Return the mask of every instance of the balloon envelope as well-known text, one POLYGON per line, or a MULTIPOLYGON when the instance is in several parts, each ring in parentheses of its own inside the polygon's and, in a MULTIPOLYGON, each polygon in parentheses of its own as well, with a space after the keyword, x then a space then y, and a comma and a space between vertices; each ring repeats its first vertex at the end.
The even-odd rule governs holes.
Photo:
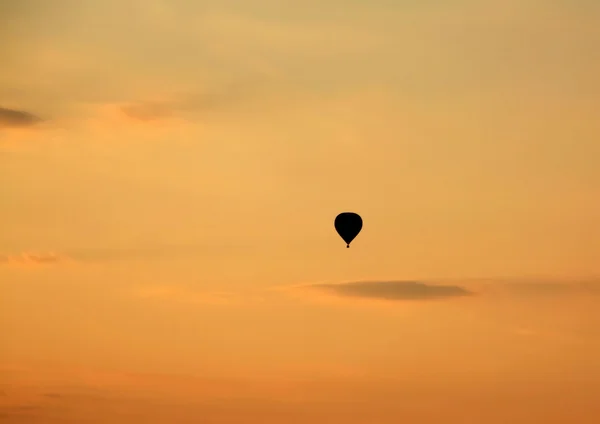
POLYGON ((349 248, 349 245, 352 241, 360 232, 363 224, 362 219, 358 214, 351 212, 342 212, 335 218, 334 225, 337 232, 343 240, 347 243, 347 247, 349 248))

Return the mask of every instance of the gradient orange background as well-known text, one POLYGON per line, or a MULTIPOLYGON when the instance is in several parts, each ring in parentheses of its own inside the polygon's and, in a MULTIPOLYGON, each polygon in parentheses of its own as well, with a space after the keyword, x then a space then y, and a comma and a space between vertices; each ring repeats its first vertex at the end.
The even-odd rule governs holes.
POLYGON ((444 2, 217 0, 0 1, 0 181, 0 420, 7 423, 244 423, 588 424, 600 422, 600 78, 600 6, 585 0, 481 2, 460 0, 444 2), (460 286, 474 295, 461 297, 383 300, 321 291, 314 285, 371 281, 417 281, 435 291, 435 284, 460 286), (366 225, 349 250, 334 232, 332 219, 341 211, 360 212, 366 225), (37 116, 42 121, 21 126, 9 111, 37 116))

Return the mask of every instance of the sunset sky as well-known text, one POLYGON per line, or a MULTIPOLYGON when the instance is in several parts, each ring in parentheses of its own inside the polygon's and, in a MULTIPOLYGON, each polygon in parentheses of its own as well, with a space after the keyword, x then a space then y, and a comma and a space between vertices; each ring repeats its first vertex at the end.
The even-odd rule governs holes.
POLYGON ((589 0, 425 1, 357 0, 0 0, 0 422, 12 424, 178 424, 598 424, 600 415, 600 2, 589 0), (335 215, 346 210, 361 214, 365 228, 348 249, 332 227, 335 215))

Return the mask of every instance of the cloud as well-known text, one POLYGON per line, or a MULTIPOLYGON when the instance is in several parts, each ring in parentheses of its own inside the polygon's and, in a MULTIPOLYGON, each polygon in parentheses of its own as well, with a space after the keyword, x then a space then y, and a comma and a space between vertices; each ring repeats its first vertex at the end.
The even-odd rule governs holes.
POLYGON ((17 254, 0 254, 0 265, 4 264, 7 265, 49 265, 58 263, 67 260, 68 258, 53 252, 39 253, 24 252, 17 254))
POLYGON ((174 108, 167 104, 161 103, 149 103, 144 103, 131 104, 121 107, 121 112, 128 117, 140 121, 150 121, 167 118, 173 115, 174 111, 174 108))
POLYGON ((364 282, 351 282, 336 284, 327 283, 325 284, 314 284, 307 287, 331 293, 340 296, 397 301, 402 300, 424 300, 468 296, 474 293, 459 286, 441 285, 428 284, 420 282, 410 281, 366 281, 364 282))
POLYGON ((200 93, 190 93, 178 95, 175 99, 131 102, 119 108, 120 112, 127 117, 136 120, 145 122, 154 121, 176 117, 184 113, 215 112, 240 105, 245 101, 256 99, 260 94, 275 93, 282 88, 274 81, 268 81, 252 77, 233 82, 220 87, 214 87, 200 93))
POLYGON ((48 265, 68 262, 82 264, 89 264, 110 262, 155 260, 167 260, 181 258, 191 258, 199 256, 216 255, 227 255, 233 253, 242 253, 248 249, 243 245, 200 245, 188 244, 186 245, 152 245, 135 247, 111 248, 91 248, 69 249, 63 250, 59 253, 53 251, 41 252, 28 251, 13 253, 0 253, 0 265, 48 265))
POLYGON ((14 128, 29 127, 41 122, 42 119, 28 112, 12 109, 0 107, 0 128, 14 128))
POLYGON ((172 244, 162 245, 158 245, 152 245, 132 247, 114 248, 94 248, 72 249, 67 250, 68 256, 80 262, 88 262, 92 263, 99 262, 127 261, 138 260, 155 260, 181 258, 190 258, 202 255, 225 255, 233 253, 242 253, 248 248, 243 245, 224 245, 212 244, 206 245, 196 244, 176 245, 172 244))
POLYGON ((488 281, 478 284, 481 294, 498 295, 505 295, 521 297, 532 297, 547 298, 576 295, 600 295, 600 279, 594 278, 586 279, 574 279, 570 281, 529 280, 506 280, 488 281))
POLYGON ((526 294, 547 295, 559 295, 575 291, 583 287, 581 283, 570 283, 572 284, 553 282, 515 282, 513 283, 508 283, 508 287, 515 292, 526 294))
POLYGON ((42 396, 46 398, 51 398, 56 399, 64 397, 64 395, 59 393, 44 393, 42 396))
MULTIPOLYGON (((0 406, 0 417, 12 423, 81 422, 97 422, 128 423, 134 415, 139 422, 163 423, 180 422, 247 422, 249 416, 260 414, 253 422, 276 422, 268 417, 270 411, 260 412, 266 408, 273 409, 272 416, 281 410, 282 401, 297 397, 296 393, 306 389, 300 384, 291 385, 288 381, 274 382, 236 378, 213 378, 128 372, 108 372, 91 369, 63 369, 54 366, 53 369, 36 368, 36 376, 31 371, 17 375, 11 385, 11 394, 0 406), (45 394, 47 389, 53 390, 50 398, 45 394)), ((295 403, 288 402, 289 407, 294 407, 295 403)), ((303 404, 295 407, 301 409, 303 404)))

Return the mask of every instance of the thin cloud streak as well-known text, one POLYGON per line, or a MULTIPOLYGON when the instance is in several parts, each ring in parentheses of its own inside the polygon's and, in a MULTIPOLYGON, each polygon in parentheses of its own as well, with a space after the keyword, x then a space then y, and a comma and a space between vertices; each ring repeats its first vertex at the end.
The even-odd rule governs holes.
POLYGON ((600 279, 596 278, 588 278, 586 279, 574 279, 571 281, 557 281, 541 280, 521 281, 517 280, 511 281, 507 280, 491 281, 487 281, 480 283, 473 283, 481 294, 498 295, 502 294, 519 297, 529 297, 544 298, 561 297, 575 295, 600 295, 600 279))
POLYGON ((235 246, 231 245, 157 245, 153 246, 124 248, 99 248, 73 249, 69 250, 69 255, 79 261, 84 262, 105 262, 135 260, 143 260, 150 259, 154 260, 193 257, 199 255, 225 255, 246 250, 247 246, 239 245, 235 246))
POLYGON ((69 259, 65 256, 51 252, 41 253, 23 252, 18 254, 0 254, 0 265, 14 265, 12 264, 21 265, 52 265, 63 262, 69 259))
POLYGON ((365 281, 363 282, 352 282, 333 284, 314 284, 307 287, 327 292, 344 297, 354 297, 370 299, 376 299, 396 301, 407 300, 425 300, 469 296, 475 293, 458 286, 449 286, 429 284, 412 281, 365 281))
POLYGON ((128 117, 140 121, 151 121, 171 117, 173 113, 173 108, 168 104, 145 102, 127 105, 122 107, 121 112, 128 117))
POLYGON ((167 100, 137 101, 129 103, 120 107, 120 112, 129 118, 145 122, 174 118, 186 113, 192 114, 223 111, 229 108, 236 107, 247 101, 256 100, 271 93, 276 93, 280 90, 294 88, 288 85, 283 86, 273 79, 266 80, 252 77, 235 81, 218 88, 212 88, 199 93, 190 93, 179 95, 175 99, 167 100))
POLYGON ((25 265, 29 264, 36 265, 50 265, 68 262, 87 263, 99 263, 121 261, 152 260, 187 258, 202 255, 225 255, 241 251, 246 246, 221 246, 215 245, 211 246, 193 245, 158 245, 154 246, 125 248, 104 248, 70 249, 65 250, 60 253, 54 252, 39 252, 27 251, 16 253, 8 253, 0 254, 0 265, 25 265))

